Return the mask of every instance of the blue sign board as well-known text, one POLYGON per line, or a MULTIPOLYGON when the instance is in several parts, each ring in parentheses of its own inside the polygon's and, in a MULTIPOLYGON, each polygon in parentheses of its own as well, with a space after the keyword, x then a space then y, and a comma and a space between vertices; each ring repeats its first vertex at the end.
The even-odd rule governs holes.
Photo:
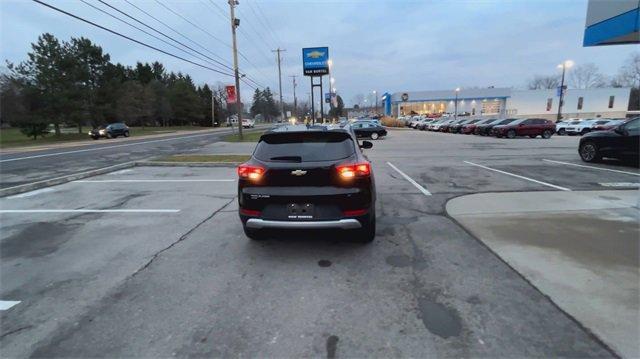
POLYGON ((316 47, 312 48, 302 48, 303 62, 303 67, 304 75, 309 76, 320 76, 329 74, 329 52, 328 47, 316 47))

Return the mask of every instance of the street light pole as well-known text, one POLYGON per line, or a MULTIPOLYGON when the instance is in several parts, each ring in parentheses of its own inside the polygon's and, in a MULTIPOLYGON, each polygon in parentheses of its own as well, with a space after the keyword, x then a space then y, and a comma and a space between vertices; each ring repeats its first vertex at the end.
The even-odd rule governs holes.
POLYGON ((296 79, 297 75, 290 75, 291 78, 292 76, 293 82, 293 87, 294 105, 294 115, 296 118, 296 119, 298 118, 297 107, 296 87, 297 86, 296 79))
POLYGON ((243 139, 242 126, 242 113, 240 91, 240 79, 238 67, 237 43, 236 38, 236 29, 240 22, 239 19, 235 19, 234 7, 240 3, 236 0, 229 0, 228 2, 230 6, 230 16, 232 35, 233 63, 234 61, 234 71, 236 94, 236 103, 238 122, 238 129, 239 139, 242 140, 243 139))
POLYGON ((458 106, 458 94, 460 90, 460 88, 456 88, 455 91, 455 102, 454 106, 455 110, 454 116, 454 120, 457 120, 458 106))
POLYGON ((373 94, 375 98, 375 110, 377 116, 378 113, 378 102, 377 91, 375 90, 373 90, 373 94))
POLYGON ((562 110, 564 95, 564 90, 565 73, 566 69, 571 67, 574 63, 570 60, 566 60, 561 64, 557 67, 562 69, 562 73, 560 91, 560 97, 558 106, 557 121, 560 121, 562 118, 562 110))

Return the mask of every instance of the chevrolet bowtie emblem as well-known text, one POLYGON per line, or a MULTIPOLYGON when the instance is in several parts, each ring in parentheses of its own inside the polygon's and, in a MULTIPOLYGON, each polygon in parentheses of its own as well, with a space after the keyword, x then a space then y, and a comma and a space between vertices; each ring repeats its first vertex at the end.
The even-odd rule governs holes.
POLYGON ((306 174, 307 172, 308 171, 300 170, 294 170, 296 171, 291 171, 291 174, 297 176, 301 176, 306 174))

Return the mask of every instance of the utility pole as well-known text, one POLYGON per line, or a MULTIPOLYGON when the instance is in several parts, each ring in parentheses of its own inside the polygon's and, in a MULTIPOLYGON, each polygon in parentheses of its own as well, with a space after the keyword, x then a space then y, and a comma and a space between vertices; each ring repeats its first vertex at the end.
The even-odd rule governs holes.
POLYGON ((282 89, 281 68, 281 60, 280 53, 286 51, 286 49, 282 49, 278 48, 276 50, 272 50, 272 52, 276 52, 277 54, 278 71, 279 75, 279 92, 281 107, 281 113, 282 119, 284 122, 285 117, 284 106, 282 93, 282 89))
POLYGON ((297 82, 296 84, 296 79, 297 75, 290 75, 291 78, 292 76, 293 82, 293 86, 294 104, 294 115, 297 119, 298 116, 297 111, 297 103, 296 90, 297 82))
POLYGON ((235 18, 235 14, 234 10, 235 6, 240 3, 236 0, 229 0, 228 2, 230 6, 230 16, 232 36, 233 59, 234 67, 235 84, 236 92, 236 103, 238 122, 238 127, 239 139, 242 140, 243 139, 242 126, 242 113, 240 91, 240 79, 238 67, 237 43, 236 38, 236 28, 240 25, 240 20, 235 18))
POLYGON ((211 107, 212 121, 212 128, 215 127, 215 100, 213 91, 212 90, 211 99, 212 103, 211 107))

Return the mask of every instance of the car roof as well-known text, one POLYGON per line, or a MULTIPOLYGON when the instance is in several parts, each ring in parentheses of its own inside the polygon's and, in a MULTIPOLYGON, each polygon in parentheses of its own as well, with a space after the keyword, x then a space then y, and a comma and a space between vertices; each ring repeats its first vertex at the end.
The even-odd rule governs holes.
POLYGON ((270 129, 265 133, 273 133, 296 132, 314 132, 329 131, 348 132, 348 125, 343 126, 330 124, 316 124, 312 125, 310 124, 304 125, 286 125, 278 126, 270 129))

